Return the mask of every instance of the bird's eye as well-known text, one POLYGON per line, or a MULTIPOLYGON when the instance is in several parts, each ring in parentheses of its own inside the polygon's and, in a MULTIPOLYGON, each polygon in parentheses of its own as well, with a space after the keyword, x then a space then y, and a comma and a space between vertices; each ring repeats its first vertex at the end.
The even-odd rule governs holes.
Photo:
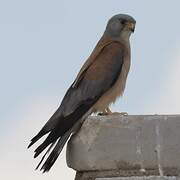
POLYGON ((126 20, 121 20, 121 24, 124 25, 126 22, 126 20))

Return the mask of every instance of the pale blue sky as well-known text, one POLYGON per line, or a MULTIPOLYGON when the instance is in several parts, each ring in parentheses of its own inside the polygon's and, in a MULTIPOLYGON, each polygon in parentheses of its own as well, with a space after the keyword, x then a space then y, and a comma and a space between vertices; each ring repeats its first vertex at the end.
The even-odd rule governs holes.
POLYGON ((180 73, 180 24, 179 20, 180 14, 180 0, 175 0, 171 1, 157 0, 146 1, 142 0, 132 1, 112 0, 108 1, 98 0, 85 1, 81 0, 72 1, 68 0, 51 1, 43 0, 33 0, 29 1, 25 0, 8 0, 0 2, 0 73, 1 90, 0 97, 1 101, 0 106, 0 121, 1 125, 0 138, 1 145, 0 154, 0 179, 10 180, 13 179, 41 180, 52 179, 65 179, 69 180, 73 179, 74 172, 66 167, 65 158, 65 150, 49 174, 44 175, 33 170, 38 161, 33 160, 33 150, 27 150, 26 147, 30 139, 41 127, 48 119, 58 106, 64 94, 76 75, 80 67, 87 58, 101 36, 106 25, 107 20, 113 15, 119 13, 126 13, 132 15, 137 21, 136 32, 131 36, 132 60, 132 64, 124 97, 117 102, 112 108, 117 111, 126 111, 130 114, 154 114, 156 113, 165 114, 179 113, 180 101, 180 87, 179 83, 180 73))

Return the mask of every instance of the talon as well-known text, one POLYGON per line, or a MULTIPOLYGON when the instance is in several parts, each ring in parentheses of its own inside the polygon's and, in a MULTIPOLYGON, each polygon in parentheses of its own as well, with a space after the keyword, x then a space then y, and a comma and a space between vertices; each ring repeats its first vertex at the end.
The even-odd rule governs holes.
POLYGON ((112 111, 108 108, 106 109, 102 112, 98 113, 98 115, 102 116, 115 115, 127 116, 129 114, 126 112, 110 112, 112 111))

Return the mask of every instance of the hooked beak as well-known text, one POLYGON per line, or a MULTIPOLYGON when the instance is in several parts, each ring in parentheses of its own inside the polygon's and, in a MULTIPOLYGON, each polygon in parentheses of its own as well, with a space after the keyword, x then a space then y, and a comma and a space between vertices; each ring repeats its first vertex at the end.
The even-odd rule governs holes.
POLYGON ((135 23, 133 22, 128 22, 127 25, 129 29, 133 32, 135 31, 135 23))

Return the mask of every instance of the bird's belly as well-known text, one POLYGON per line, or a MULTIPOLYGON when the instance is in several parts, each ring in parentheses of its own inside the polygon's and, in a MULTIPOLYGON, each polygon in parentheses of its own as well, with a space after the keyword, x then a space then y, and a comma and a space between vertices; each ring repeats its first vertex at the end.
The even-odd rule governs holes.
POLYGON ((122 68, 121 72, 116 82, 106 93, 101 96, 101 97, 96 103, 93 107, 93 111, 96 112, 101 112, 108 108, 109 106, 117 100, 117 98, 123 95, 123 92, 125 88, 127 76, 129 71, 129 67, 130 65, 129 63, 125 63, 122 68))

